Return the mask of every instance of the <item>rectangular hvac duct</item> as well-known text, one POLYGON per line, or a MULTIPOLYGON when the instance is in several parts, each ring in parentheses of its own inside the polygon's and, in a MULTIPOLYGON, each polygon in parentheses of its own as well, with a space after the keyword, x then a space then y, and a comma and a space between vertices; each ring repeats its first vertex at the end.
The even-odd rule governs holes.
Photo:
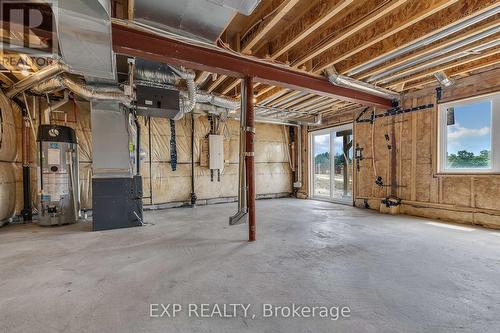
POLYGON ((262 0, 206 0, 208 1, 216 4, 220 6, 231 8, 242 14, 247 16, 250 15, 260 2, 262 0))
POLYGON ((59 0, 57 3, 57 27, 60 50, 63 60, 69 67, 72 73, 98 78, 116 80, 116 72, 115 58, 112 48, 110 5, 109 0, 59 0))
POLYGON ((179 34, 186 36, 213 42, 217 40, 229 22, 238 11, 246 15, 250 14, 261 0, 154 0, 134 0, 134 20, 179 34))
POLYGON ((130 146, 131 140, 130 136, 128 114, 118 102, 112 101, 91 101, 91 108, 92 145, 93 149, 93 178, 115 178, 126 177, 131 178, 133 174, 133 164, 131 160, 131 153, 130 146))

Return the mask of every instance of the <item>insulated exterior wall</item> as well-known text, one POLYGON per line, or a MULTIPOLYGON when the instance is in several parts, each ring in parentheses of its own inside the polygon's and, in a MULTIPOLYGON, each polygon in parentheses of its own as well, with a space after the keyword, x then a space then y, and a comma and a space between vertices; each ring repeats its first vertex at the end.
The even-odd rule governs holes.
POLYGON ((0 123, 0 199, 0 225, 13 216, 16 208, 16 201, 23 196, 19 196, 17 171, 18 167, 15 162, 18 152, 18 147, 16 135, 16 125, 10 100, 5 97, 0 90, 0 110, 1 114, 0 123))
MULTIPOLYGON (((144 205, 189 202, 191 193, 191 115, 188 116, 176 122, 177 160, 177 171, 172 171, 170 160, 170 125, 167 119, 151 118, 151 152, 152 190, 153 202, 148 198, 144 199, 144 205)), ((211 181, 210 170, 206 167, 200 167, 200 143, 206 138, 210 128, 208 118, 200 115, 195 117, 195 189, 198 199, 236 198, 238 185, 239 121, 228 120, 220 125, 220 134, 224 136, 225 166, 219 182, 215 173, 213 182, 211 181)), ((262 124, 257 123, 256 156, 257 190, 259 195, 287 195, 291 193, 293 176, 289 163, 287 130, 281 125, 262 124)), ((92 174, 92 134, 90 120, 90 104, 86 101, 70 101, 58 110, 67 113, 66 125, 75 129, 79 145, 79 168, 81 195, 81 207, 88 210, 92 208, 92 188, 91 184, 92 174)), ((16 215, 22 208, 21 120, 21 114, 16 114, 16 133, 17 138, 16 163, 12 166, 3 168, 12 169, 10 173, 15 174, 15 180, 9 180, 10 187, 5 186, 6 199, 0 198, 2 205, 9 198, 16 206, 16 215), (11 187, 17 184, 16 201, 11 198, 11 187)), ((149 132, 149 125, 141 116, 141 144, 142 150, 141 173, 143 177, 143 189, 145 197, 150 197, 149 132)), ((36 208, 36 185, 37 163, 36 147, 31 133, 30 153, 33 203, 36 208)), ((53 122, 64 126, 64 117, 62 113, 53 113, 53 122)), ((47 106, 42 97, 39 107, 43 110, 47 106)), ((7 175, 7 171, 0 171, 0 175, 7 175)), ((38 115, 36 115, 35 127, 38 123, 38 115)))
MULTIPOLYGON (((402 199, 401 213, 470 224, 476 224, 500 229, 500 175, 441 175, 437 173, 437 112, 438 108, 435 89, 428 89, 406 95, 402 101, 402 108, 409 108, 431 103, 435 105, 433 108, 392 117, 378 118, 373 126, 374 134, 374 148, 375 160, 378 176, 382 177, 385 185, 391 185, 391 172, 395 172, 396 186, 395 195, 402 199), (391 135, 394 128, 396 140, 395 144, 396 150, 395 169, 391 168, 391 151, 387 148, 386 133, 391 135)), ((357 143, 363 150, 364 159, 359 162, 360 171, 355 171, 355 204, 363 208, 367 202, 372 209, 385 211, 385 206, 381 205, 381 200, 391 194, 391 186, 378 187, 375 183, 375 177, 373 166, 372 141, 371 137, 372 125, 368 123, 354 123, 354 147, 357 143)), ((457 80, 455 87, 444 88, 441 103, 498 91, 500 86, 500 69, 457 80)), ((351 122, 360 113, 361 108, 350 116, 351 122)), ((330 126, 339 123, 339 118, 330 119, 330 126)), ((384 110, 377 110, 378 114, 384 110)))
MULTIPOLYGON (((189 115, 176 123, 177 155, 177 171, 172 171, 170 160, 170 126, 168 119, 152 118, 151 123, 152 167, 153 203, 158 204, 189 201, 191 192, 191 121, 189 115)), ((237 196, 238 180, 239 128, 239 121, 229 120, 221 124, 220 134, 224 136, 225 166, 221 174, 219 183, 216 173, 212 182, 209 168, 200 166, 200 148, 210 129, 208 118, 204 116, 195 116, 195 191, 198 199, 228 198, 237 196)), ((288 141, 282 126, 258 123, 256 130, 256 152, 257 194, 283 194, 292 192, 292 172, 289 165, 288 152, 288 141)), ((142 159, 141 168, 143 177, 144 193, 146 197, 150 195, 149 166, 149 158, 142 159)), ((142 126, 141 135, 141 146, 146 155, 149 150, 148 125, 141 121, 142 126)), ((148 199, 144 199, 145 205, 152 202, 148 199)))

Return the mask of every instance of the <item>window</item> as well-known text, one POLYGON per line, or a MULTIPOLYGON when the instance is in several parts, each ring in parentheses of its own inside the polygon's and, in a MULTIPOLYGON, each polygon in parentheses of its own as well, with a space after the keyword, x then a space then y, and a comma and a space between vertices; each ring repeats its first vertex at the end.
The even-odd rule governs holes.
POLYGON ((470 99, 441 104, 439 108, 439 121, 440 125, 439 136, 440 143, 439 150, 439 171, 445 173, 477 173, 500 172, 500 94, 494 94, 470 99))

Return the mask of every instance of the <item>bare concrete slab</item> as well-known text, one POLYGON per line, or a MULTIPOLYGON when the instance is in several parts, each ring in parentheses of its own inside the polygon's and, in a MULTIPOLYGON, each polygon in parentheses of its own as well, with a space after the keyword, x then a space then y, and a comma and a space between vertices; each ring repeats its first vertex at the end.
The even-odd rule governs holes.
POLYGON ((90 223, 54 228, 44 228, 33 225, 13 225, 0 229, 0 332, 324 332, 500 332, 500 231, 438 223, 410 217, 380 215, 370 211, 330 203, 289 199, 258 201, 258 242, 246 243, 247 225, 228 227, 228 218, 236 209, 234 204, 229 204, 146 212, 146 227, 90 233, 90 223), (150 318, 150 303, 180 303, 186 308, 189 303, 249 303, 256 318, 244 317, 241 312, 234 318, 190 318, 184 309, 176 318, 150 318), (276 305, 347 306, 351 309, 350 317, 334 321, 327 318, 262 318, 261 306, 266 303, 276 305))

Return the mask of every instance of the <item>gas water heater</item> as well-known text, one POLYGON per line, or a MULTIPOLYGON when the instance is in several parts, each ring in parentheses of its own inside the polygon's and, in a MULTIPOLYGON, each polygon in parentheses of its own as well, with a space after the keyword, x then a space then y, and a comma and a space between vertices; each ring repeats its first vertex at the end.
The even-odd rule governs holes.
POLYGON ((38 132, 38 140, 39 172, 38 186, 39 202, 39 224, 44 226, 70 224, 77 222, 80 214, 79 201, 79 186, 77 141, 75 131, 70 127, 54 125, 40 125, 38 132))

